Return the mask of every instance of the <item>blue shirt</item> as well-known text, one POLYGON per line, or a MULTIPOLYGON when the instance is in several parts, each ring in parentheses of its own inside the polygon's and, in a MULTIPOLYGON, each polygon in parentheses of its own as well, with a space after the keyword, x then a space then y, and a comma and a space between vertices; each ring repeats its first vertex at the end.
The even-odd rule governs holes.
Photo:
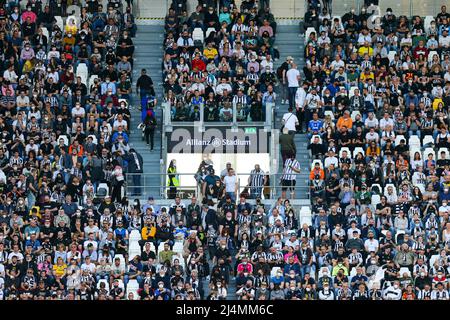
POLYGON ((320 120, 310 120, 308 126, 311 130, 317 132, 321 130, 323 126, 323 122, 320 120))

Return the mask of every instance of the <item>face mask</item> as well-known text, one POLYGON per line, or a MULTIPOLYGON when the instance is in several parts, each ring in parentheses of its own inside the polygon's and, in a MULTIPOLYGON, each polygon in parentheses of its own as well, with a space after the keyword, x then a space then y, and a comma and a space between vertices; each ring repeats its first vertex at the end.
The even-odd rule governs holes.
POLYGON ((398 289, 399 286, 396 284, 394 286, 395 289, 398 289))

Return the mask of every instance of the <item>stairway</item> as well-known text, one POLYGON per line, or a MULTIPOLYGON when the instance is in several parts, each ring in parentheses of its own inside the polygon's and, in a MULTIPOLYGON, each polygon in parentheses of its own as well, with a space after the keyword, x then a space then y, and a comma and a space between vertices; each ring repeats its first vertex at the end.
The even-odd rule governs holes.
MULTIPOLYGON (((274 62, 274 69, 276 70, 285 60, 287 56, 292 56, 301 74, 303 74, 302 70, 305 64, 304 57, 304 35, 299 34, 299 25, 279 25, 277 28, 275 47, 280 51, 280 59, 274 62)), ((309 197, 309 181, 310 163, 309 150, 307 150, 307 136, 304 134, 296 134, 294 139, 297 147, 297 160, 299 161, 301 168, 301 172, 297 177, 297 183, 295 199, 307 200, 309 197)), ((288 105, 282 105, 279 89, 277 89, 278 97, 277 101, 275 127, 280 130, 281 124, 282 115, 287 112, 288 105)), ((280 157, 280 164, 278 173, 282 173, 283 169, 283 164, 280 157)), ((281 194, 281 190, 277 190, 277 194, 281 194)))
POLYGON ((161 198, 160 190, 161 178, 159 175, 146 175, 150 173, 160 174, 161 144, 161 134, 162 112, 159 107, 162 100, 163 94, 161 70, 161 63, 163 55, 162 42, 163 44, 163 33, 164 29, 163 25, 139 25, 136 36, 133 40, 135 47, 133 73, 133 89, 135 92, 136 83, 141 73, 141 69, 145 68, 148 75, 152 78, 158 101, 158 107, 155 111, 157 119, 158 126, 155 132, 154 143, 154 150, 150 152, 150 148, 142 139, 142 132, 137 127, 141 121, 141 113, 138 108, 140 105, 140 98, 134 91, 133 98, 133 103, 134 107, 132 114, 130 141, 131 146, 142 155, 144 162, 143 169, 144 175, 141 180, 141 185, 146 186, 150 186, 142 189, 141 199, 147 199, 150 195, 157 199, 161 198))

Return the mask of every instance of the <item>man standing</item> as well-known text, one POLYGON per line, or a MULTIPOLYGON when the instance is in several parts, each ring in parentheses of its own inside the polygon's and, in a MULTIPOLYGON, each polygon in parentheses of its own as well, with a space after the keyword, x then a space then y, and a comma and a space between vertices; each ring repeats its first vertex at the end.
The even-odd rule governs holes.
POLYGON ((248 179, 248 185, 251 187, 250 196, 255 199, 261 197, 262 190, 264 186, 266 183, 266 176, 263 170, 262 171, 259 164, 255 164, 255 168, 250 173, 250 175, 248 179))
POLYGON ((294 140, 294 136, 290 134, 288 128, 284 127, 282 134, 280 134, 279 140, 280 148, 283 164, 284 165, 287 159, 291 157, 292 155, 296 156, 296 146, 294 140))
POLYGON ((228 173, 224 178, 225 189, 226 195, 230 196, 233 203, 237 202, 236 201, 238 189, 238 180, 233 168, 228 168, 228 173))
POLYGON ((289 134, 294 135, 295 135, 297 127, 299 124, 298 118, 297 117, 293 112, 293 108, 290 106, 289 105, 288 112, 283 115, 282 120, 282 125, 286 128, 288 129, 289 134))
POLYGON ((299 162, 295 159, 296 154, 292 154, 291 157, 286 160, 284 166, 283 173, 281 181, 282 189, 282 193, 281 197, 286 200, 286 192, 288 188, 291 193, 291 198, 294 199, 296 180, 296 175, 300 173, 300 166, 299 162))
POLYGON ((141 194, 141 175, 143 172, 143 159, 141 155, 134 149, 132 148, 128 154, 127 156, 128 164, 128 173, 132 173, 132 181, 134 188, 133 192, 132 193, 133 196, 140 196, 141 194))
POLYGON ((148 94, 152 96, 155 96, 155 94, 153 86, 153 82, 150 76, 147 75, 146 69, 142 69, 141 71, 141 75, 138 79, 136 85, 136 93, 140 92, 140 96, 141 100, 148 94))
POLYGON ((291 68, 286 72, 286 76, 288 84, 288 92, 289 106, 293 109, 295 106, 295 97, 297 90, 299 86, 300 74, 299 70, 297 69, 297 65, 294 63, 292 63, 291 68))

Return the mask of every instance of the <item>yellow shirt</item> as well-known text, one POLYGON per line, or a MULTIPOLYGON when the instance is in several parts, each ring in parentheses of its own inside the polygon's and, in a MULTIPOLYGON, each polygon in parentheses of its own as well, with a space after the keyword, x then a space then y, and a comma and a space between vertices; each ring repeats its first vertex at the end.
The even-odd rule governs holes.
POLYGON ((63 276, 66 269, 67 269, 67 265, 65 264, 64 264, 60 266, 56 265, 53 266, 53 270, 55 273, 55 275, 59 276, 63 276))
POLYGON ((367 48, 363 46, 362 46, 358 49, 358 53, 360 57, 363 57, 366 53, 370 56, 374 55, 373 54, 373 49, 370 47, 367 48))
POLYGON ((206 47, 203 52, 203 55, 208 59, 214 59, 218 54, 218 52, 216 48, 212 47, 213 48, 208 48, 206 47))
POLYGON ((368 81, 366 80, 370 79, 374 80, 374 73, 372 72, 371 71, 369 75, 367 75, 363 72, 362 74, 361 72, 360 79, 362 81, 368 81))
POLYGON ((440 98, 435 98, 432 103, 433 110, 437 110, 438 109, 438 105, 441 103, 443 103, 443 100, 440 98))

